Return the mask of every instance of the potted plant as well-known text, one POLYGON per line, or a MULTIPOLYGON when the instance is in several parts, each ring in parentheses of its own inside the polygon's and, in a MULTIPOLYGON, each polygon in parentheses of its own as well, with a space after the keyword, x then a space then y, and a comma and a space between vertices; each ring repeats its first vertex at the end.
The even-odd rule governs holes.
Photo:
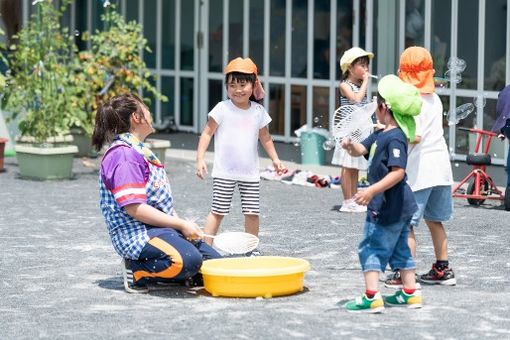
POLYGON ((76 123, 84 113, 83 108, 79 106, 81 93, 85 84, 79 84, 77 77, 79 69, 79 61, 73 37, 67 30, 60 27, 59 19, 65 7, 72 0, 64 0, 60 9, 55 8, 52 0, 36 0, 32 3, 37 8, 27 24, 17 35, 17 41, 8 60, 10 70, 4 92, 3 104, 12 114, 10 118, 17 120, 20 134, 29 144, 16 143, 15 149, 21 176, 38 179, 59 179, 72 177, 72 157, 77 151, 76 146, 65 144, 52 144, 51 142, 69 133, 69 127, 76 123))
MULTIPOLYGON (((129 92, 137 93, 141 90, 145 94, 149 94, 157 100, 167 101, 166 96, 162 95, 151 83, 153 76, 147 67, 140 53, 141 49, 150 53, 141 25, 134 21, 126 22, 121 14, 117 12, 116 7, 107 1, 104 6, 105 12, 102 16, 104 30, 96 30, 92 35, 84 34, 84 40, 90 40, 91 50, 80 52, 80 58, 84 72, 80 76, 80 82, 89 83, 93 89, 83 94, 82 98, 87 98, 85 102, 92 103, 87 118, 79 123, 84 134, 90 136, 93 129, 96 109, 104 102, 117 95, 129 92)), ((150 147, 157 147, 160 156, 164 156, 164 149, 170 147, 169 141, 155 140, 148 140, 150 147)), ((143 98, 146 104, 150 104, 149 98, 143 98)))

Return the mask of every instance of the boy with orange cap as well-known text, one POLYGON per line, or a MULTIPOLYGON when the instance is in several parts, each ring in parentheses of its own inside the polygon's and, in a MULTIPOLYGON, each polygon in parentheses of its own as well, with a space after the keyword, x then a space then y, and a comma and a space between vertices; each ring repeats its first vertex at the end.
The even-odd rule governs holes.
MULTIPOLYGON (((231 203, 235 187, 240 189, 242 210, 245 217, 245 231, 257 236, 259 231, 259 201, 260 183, 258 149, 259 140, 270 158, 277 173, 281 175, 287 170, 280 160, 275 149, 268 127, 271 119, 265 108, 256 101, 262 100, 265 94, 259 79, 256 64, 249 58, 236 58, 229 63, 225 69, 225 82, 229 99, 218 103, 208 114, 209 118, 200 138, 197 151, 196 175, 203 180, 207 172, 207 166, 204 160, 204 156, 213 135, 215 152, 212 175, 213 179, 213 198, 211 211, 206 219, 204 233, 212 235, 216 235, 224 216, 229 213, 231 203)), ((212 243, 212 239, 207 239, 207 243, 212 243)))
MULTIPOLYGON (((414 229, 423 217, 430 231, 435 253, 436 261, 429 272, 418 277, 419 282, 430 284, 436 284, 452 286, 456 284, 456 280, 453 270, 449 267, 448 254, 448 242, 443 223, 451 219, 453 212, 453 203, 451 193, 453 178, 447 145, 443 135, 443 108, 440 98, 435 92, 433 61, 429 51, 422 47, 413 46, 405 49, 400 58, 399 77, 405 82, 413 85, 420 91, 423 101, 421 113, 416 118, 416 137, 410 144, 408 154, 408 182, 414 194, 418 206, 418 210, 413 217, 410 225, 411 229, 408 241, 413 257, 416 257, 416 243, 414 229)), ((396 273, 385 282, 386 287, 399 287, 403 285, 397 272, 396 273)))

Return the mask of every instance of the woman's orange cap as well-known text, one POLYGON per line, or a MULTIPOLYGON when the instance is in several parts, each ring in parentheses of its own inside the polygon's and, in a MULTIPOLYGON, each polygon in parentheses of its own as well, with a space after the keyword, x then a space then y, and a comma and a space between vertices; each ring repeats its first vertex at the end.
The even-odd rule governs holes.
POLYGON ((255 63, 249 58, 243 58, 239 57, 230 61, 226 67, 223 74, 227 74, 233 72, 238 72, 248 74, 253 74, 258 75, 257 67, 255 63))
POLYGON ((422 93, 431 93, 435 92, 435 86, 433 77, 434 75, 433 61, 431 55, 428 50, 422 47, 415 46, 407 48, 400 56, 399 77, 405 82, 414 85, 422 93))

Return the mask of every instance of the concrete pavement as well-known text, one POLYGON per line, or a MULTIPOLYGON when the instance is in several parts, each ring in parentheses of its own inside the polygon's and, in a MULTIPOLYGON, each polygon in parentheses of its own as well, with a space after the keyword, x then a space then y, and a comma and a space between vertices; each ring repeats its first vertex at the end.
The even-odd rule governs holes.
MULTIPOLYGON (((214 298, 202 290, 191 292, 181 287, 155 291, 138 297, 123 292, 119 258, 112 248, 98 205, 97 171, 98 159, 75 160, 73 181, 39 182, 19 179, 15 158, 6 158, 6 172, 0 174, 2 212, 0 216, 0 299, 0 339, 50 338, 55 339, 112 339, 132 337, 151 339, 289 339, 392 338, 455 339, 510 338, 510 293, 509 214, 497 202, 489 202, 476 209, 463 200, 455 200, 455 218, 447 224, 450 240, 450 259, 458 281, 455 287, 423 287, 424 308, 420 310, 389 308, 381 315, 359 315, 346 313, 340 305, 362 292, 363 284, 356 249, 362 233, 364 214, 341 214, 337 210, 341 201, 341 191, 263 181, 261 188, 261 250, 264 254, 301 257, 310 261, 312 268, 305 276, 305 292, 293 296, 268 299, 246 299, 214 298)), ((203 222, 209 210, 212 185, 211 177, 202 182, 194 176, 194 154, 179 147, 175 140, 167 154, 167 167, 178 211, 181 216, 203 222)), ((417 229, 419 272, 428 271, 433 260, 433 249, 427 227, 423 224, 417 229)), ((237 195, 231 214, 224 220, 222 231, 242 230, 243 220, 237 195)), ((389 289, 382 288, 383 293, 392 293, 389 289)), ((319 168, 317 173, 330 168, 319 168)))

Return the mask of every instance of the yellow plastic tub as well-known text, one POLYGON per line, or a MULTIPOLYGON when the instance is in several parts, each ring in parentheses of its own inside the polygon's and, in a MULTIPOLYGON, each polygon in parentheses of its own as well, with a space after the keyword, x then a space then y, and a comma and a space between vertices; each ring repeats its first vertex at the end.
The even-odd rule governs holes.
POLYGON ((208 292, 214 296, 235 297, 259 297, 270 298, 276 296, 289 295, 303 290, 304 282, 304 273, 310 269, 310 265, 308 261, 302 259, 289 257, 267 256, 261 256, 257 257, 250 257, 228 258, 209 260, 204 262, 201 269, 204 280, 204 287, 208 292))

